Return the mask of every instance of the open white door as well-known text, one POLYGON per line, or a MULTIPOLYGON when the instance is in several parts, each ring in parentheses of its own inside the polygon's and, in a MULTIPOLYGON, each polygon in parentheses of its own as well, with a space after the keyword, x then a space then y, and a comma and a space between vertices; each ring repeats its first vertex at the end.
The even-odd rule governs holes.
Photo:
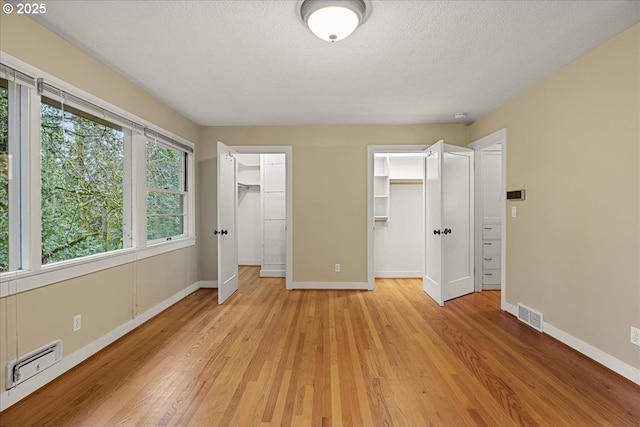
POLYGON ((217 192, 218 196, 217 209, 217 228, 214 232, 218 238, 218 303, 221 304, 235 292, 238 288, 237 229, 236 221, 237 201, 237 176, 236 151, 218 141, 217 148, 217 192))
POLYGON ((440 141, 425 150, 425 248, 425 272, 423 280, 423 288, 438 304, 444 305, 444 301, 474 292, 473 263, 474 259, 473 228, 473 150, 447 145, 440 141))

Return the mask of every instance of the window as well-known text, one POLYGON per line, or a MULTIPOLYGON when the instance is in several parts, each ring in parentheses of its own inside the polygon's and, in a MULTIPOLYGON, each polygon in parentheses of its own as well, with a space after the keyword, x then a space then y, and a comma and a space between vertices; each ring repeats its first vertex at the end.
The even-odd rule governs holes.
POLYGON ((20 288, 27 290, 193 245, 192 232, 193 198, 188 187, 192 175, 193 151, 191 144, 166 135, 139 122, 127 112, 60 82, 68 91, 42 78, 33 77, 0 61, 0 279, 0 295, 13 294, 20 288), (176 237, 184 238, 161 244, 176 237), (148 240, 155 244, 147 248, 148 240))
POLYGON ((124 159, 124 146, 125 132, 122 127, 100 118, 42 96, 41 111, 41 166, 42 264, 46 264, 121 249, 124 245, 123 217, 124 159))
POLYGON ((187 154, 180 150, 163 145, 155 141, 148 141, 146 145, 147 159, 147 240, 151 241, 160 239, 171 240, 172 237, 179 236, 185 233, 185 213, 187 190, 186 183, 186 166, 187 154))
POLYGON ((0 272, 9 271, 9 170, 9 108, 8 81, 4 79, 0 79, 0 272))

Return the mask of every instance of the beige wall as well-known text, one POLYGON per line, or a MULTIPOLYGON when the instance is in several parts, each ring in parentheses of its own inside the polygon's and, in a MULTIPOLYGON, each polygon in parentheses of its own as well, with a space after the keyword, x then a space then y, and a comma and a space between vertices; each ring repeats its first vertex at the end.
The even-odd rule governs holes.
MULTIPOLYGON (((466 125, 413 125, 409 126, 302 126, 244 127, 204 127, 198 147, 199 167, 206 160, 216 156, 216 142, 221 141, 228 145, 291 145, 293 150, 293 280, 297 282, 367 282, 367 146, 396 144, 427 145, 443 138, 449 144, 466 145, 468 141, 466 125), (341 263, 341 273, 334 273, 334 263, 341 263)), ((208 233, 199 235, 202 259, 211 259, 212 254, 205 252, 205 241, 213 241, 214 237, 208 233)), ((200 186, 198 197, 201 203, 211 204, 214 199, 212 191, 200 186)), ((206 243, 207 247, 212 247, 213 243, 206 243)))
POLYGON ((216 281, 218 272, 217 263, 217 240, 212 232, 217 228, 217 163, 215 158, 202 160, 197 162, 197 195, 196 200, 197 222, 199 279, 205 281, 216 281))
POLYGON ((479 120, 470 127, 470 141, 502 128, 507 128, 507 186, 509 190, 526 189, 526 201, 507 204, 518 207, 518 218, 507 218, 507 301, 512 304, 521 302, 544 313, 545 321, 639 369, 640 349, 629 342, 630 326, 640 327, 639 235, 640 231, 640 26, 636 25, 577 60, 479 120))
MULTIPOLYGON (((0 299, 0 392, 5 389, 5 365, 18 356, 57 339, 63 339, 64 354, 68 355, 98 339, 143 312, 198 281, 197 247, 189 247, 157 256, 0 299), (72 333, 72 317, 82 313, 82 330, 76 333, 72 333)), ((30 19, 23 16, 0 14, 0 50, 119 107, 179 136, 196 143, 200 131, 199 127, 128 81, 30 19)))

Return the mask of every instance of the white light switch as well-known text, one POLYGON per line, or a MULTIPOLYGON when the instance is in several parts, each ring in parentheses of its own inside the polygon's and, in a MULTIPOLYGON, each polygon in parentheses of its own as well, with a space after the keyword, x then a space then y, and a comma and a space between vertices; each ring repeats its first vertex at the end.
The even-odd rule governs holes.
POLYGON ((517 216, 517 208, 516 206, 512 206, 511 209, 511 216, 512 218, 516 218, 517 216))

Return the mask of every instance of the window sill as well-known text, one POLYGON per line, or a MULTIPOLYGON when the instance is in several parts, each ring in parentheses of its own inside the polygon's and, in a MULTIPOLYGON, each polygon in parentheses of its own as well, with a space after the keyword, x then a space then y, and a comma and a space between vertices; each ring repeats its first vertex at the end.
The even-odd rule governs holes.
POLYGON ((107 253, 93 255, 79 259, 59 262, 44 266, 38 271, 21 271, 9 272, 0 274, 0 298, 35 289, 56 283, 140 260, 195 245, 196 237, 184 237, 169 241, 163 241, 149 245, 148 247, 135 249, 129 248, 107 253))

